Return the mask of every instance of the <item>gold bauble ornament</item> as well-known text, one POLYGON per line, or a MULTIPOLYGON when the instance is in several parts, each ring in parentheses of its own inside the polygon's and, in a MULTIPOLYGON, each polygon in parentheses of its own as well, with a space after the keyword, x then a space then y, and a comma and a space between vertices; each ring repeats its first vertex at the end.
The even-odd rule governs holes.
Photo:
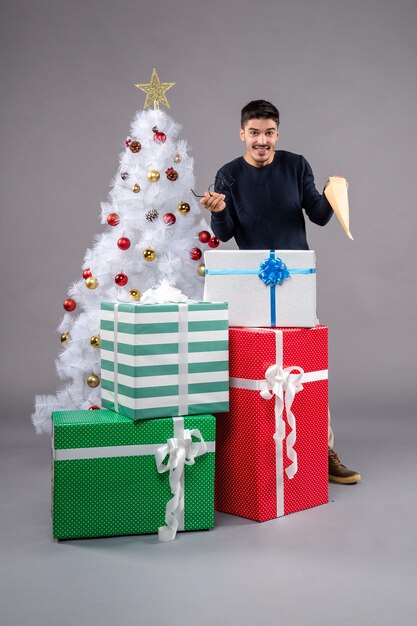
POLYGON ((160 178, 160 174, 157 170, 153 169, 152 169, 148 171, 147 176, 148 180, 153 183, 156 182, 158 182, 160 178))
POLYGON ((100 379, 97 375, 93 374, 87 377, 87 385, 92 388, 96 388, 100 383, 100 379))
POLYGON ((190 206, 188 203, 184 202, 180 202, 180 203, 177 208, 178 211, 183 215, 184 215, 188 214, 190 210, 190 206))
POLYGON ((139 185, 139 184, 136 183, 132 188, 132 191, 135 193, 139 193, 141 189, 139 185))
POLYGON ((90 345, 94 348, 100 348, 101 342, 100 336, 99 335, 95 335, 90 338, 90 345))
POLYGON ((200 276, 204 277, 205 275, 205 265, 204 263, 200 263, 197 268, 197 272, 200 276))
POLYGON ((91 276, 85 280, 85 283, 86 287, 92 290, 97 288, 99 284, 98 280, 95 277, 91 276))
POLYGON ((71 336, 69 332, 65 332, 61 335, 60 339, 61 343, 67 343, 71 338, 71 336))
POLYGON ((174 158, 174 162, 177 164, 181 162, 182 160, 181 154, 177 153, 174 158))
POLYGON ((141 296, 140 290, 132 289, 129 291, 129 295, 135 300, 139 300, 141 296))
POLYGON ((143 256, 146 261, 152 261, 155 259, 156 255, 154 248, 148 247, 143 251, 143 256))

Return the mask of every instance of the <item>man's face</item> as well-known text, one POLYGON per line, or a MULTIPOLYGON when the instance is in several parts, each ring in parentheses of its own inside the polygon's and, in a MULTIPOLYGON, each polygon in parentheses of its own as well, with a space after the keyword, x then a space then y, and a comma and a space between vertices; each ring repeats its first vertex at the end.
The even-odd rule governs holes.
POLYGON ((271 163, 274 157, 275 151, 275 145, 279 136, 279 130, 275 121, 271 119, 250 119, 245 124, 243 129, 240 129, 240 137, 245 143, 246 150, 244 157, 247 162, 256 167, 262 167, 271 163))

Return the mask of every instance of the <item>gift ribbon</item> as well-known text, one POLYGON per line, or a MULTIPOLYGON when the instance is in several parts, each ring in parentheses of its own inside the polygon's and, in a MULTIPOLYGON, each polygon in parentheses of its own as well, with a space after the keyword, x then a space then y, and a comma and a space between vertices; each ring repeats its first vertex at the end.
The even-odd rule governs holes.
POLYGON ((178 303, 178 415, 188 415, 188 305, 185 303, 178 303))
POLYGON ((276 326, 276 284, 281 285, 289 276, 285 275, 304 274, 316 274, 316 268, 287 268, 280 258, 275 256, 275 250, 272 249, 269 256, 261 264, 259 269, 250 270, 240 269, 205 269, 205 275, 258 275, 263 282, 270 287, 270 312, 271 326, 276 326), (278 273, 278 280, 274 277, 275 271, 272 269, 277 261, 282 268, 278 273))
MULTIPOLYGON (((188 414, 188 405, 189 401, 188 390, 188 303, 174 303, 178 305, 178 414, 188 414)), ((114 367, 114 411, 119 412, 118 391, 118 333, 119 311, 119 303, 115 303, 114 306, 114 367)))
POLYGON ((66 461, 86 459, 114 458, 134 456, 155 456, 158 473, 170 471, 170 486, 173 498, 169 500, 166 506, 165 520, 168 526, 159 528, 158 533, 160 541, 169 541, 175 538, 176 530, 184 530, 184 465, 193 465, 196 457, 200 456, 206 452, 211 453, 215 452, 215 442, 205 442, 199 429, 184 429, 184 421, 182 417, 173 417, 174 437, 167 440, 166 445, 156 444, 139 444, 60 449, 53 448, 52 454, 54 461, 66 461), (201 440, 196 442, 191 440, 193 436, 201 440), (168 464, 162 463, 168 454, 168 464))
POLYGON ((282 441, 286 439, 287 458, 292 462, 285 470, 288 478, 292 479, 298 470, 297 452, 293 449, 296 439, 296 421, 295 416, 291 410, 292 404, 296 394, 304 389, 301 382, 304 372, 302 368, 296 366, 284 368, 276 363, 266 369, 265 378, 262 382, 260 392, 261 397, 267 400, 272 399, 275 395, 275 411, 276 431, 273 437, 275 441, 282 441), (284 405, 286 410, 287 421, 291 431, 286 438, 286 427, 283 417, 284 405), (296 370, 298 374, 292 374, 296 370))
POLYGON ((311 372, 306 372, 300 367, 296 366, 283 368, 283 335, 282 331, 274 331, 276 340, 276 364, 267 368, 264 378, 256 380, 230 377, 230 387, 258 391, 263 399, 269 400, 275 397, 275 432, 273 436, 276 450, 276 489, 277 517, 284 515, 284 483, 283 460, 283 442, 286 438, 287 458, 291 461, 291 465, 285 469, 288 478, 293 478, 298 470, 297 456, 294 446, 296 439, 296 418, 291 409, 295 395, 303 389, 303 384, 328 379, 328 370, 319 370, 311 372), (285 405, 288 424, 291 430, 286 437, 286 426, 283 417, 283 409, 285 405))
POLYGON ((166 444, 158 448, 155 454, 156 465, 159 473, 169 472, 169 483, 172 497, 166 505, 165 518, 165 526, 159 527, 158 532, 159 540, 164 542, 174 540, 177 530, 184 529, 184 465, 194 465, 196 457, 203 455, 207 452, 207 447, 199 429, 184 429, 183 417, 174 417, 174 437, 168 439, 166 444), (200 441, 192 441, 193 436, 200 441), (167 463, 164 462, 167 457, 167 463))
POLYGON ((115 303, 114 308, 114 348, 113 359, 114 365, 113 369, 114 375, 114 410, 117 414, 119 410, 118 395, 118 335, 118 323, 119 303, 115 303))

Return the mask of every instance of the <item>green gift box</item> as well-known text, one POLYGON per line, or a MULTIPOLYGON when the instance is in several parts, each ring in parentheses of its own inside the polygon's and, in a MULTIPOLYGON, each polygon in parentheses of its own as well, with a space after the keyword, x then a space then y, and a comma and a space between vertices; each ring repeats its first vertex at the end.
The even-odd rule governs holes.
POLYGON ((203 415, 134 421, 109 410, 58 411, 52 414, 53 429, 52 446, 52 500, 53 538, 61 539, 152 533, 159 532, 159 538, 164 541, 173 539, 177 530, 193 530, 213 528, 214 522, 215 417, 211 415, 203 415))
POLYGON ((228 336, 228 303, 188 302, 161 304, 119 303, 102 302, 101 307, 101 391, 102 407, 115 411, 132 419, 156 418, 170 416, 227 412, 229 405, 228 336))

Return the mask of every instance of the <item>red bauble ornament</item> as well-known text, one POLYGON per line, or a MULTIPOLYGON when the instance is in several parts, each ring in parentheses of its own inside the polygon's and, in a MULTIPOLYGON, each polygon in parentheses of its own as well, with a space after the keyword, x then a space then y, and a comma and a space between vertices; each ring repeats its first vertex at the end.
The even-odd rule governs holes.
POLYGON ((165 142, 167 138, 165 134, 166 133, 164 133, 160 131, 155 132, 155 133, 153 138, 155 142, 160 144, 165 143, 165 142))
POLYGON ((198 237, 200 242, 205 244, 209 242, 211 238, 211 236, 209 232, 204 230, 198 233, 198 237))
POLYGON ((220 243, 220 241, 217 237, 213 236, 213 238, 212 236, 208 242, 209 247, 214 248, 218 247, 220 243))
POLYGON ((88 410, 100 410, 100 407, 97 405, 94 405, 90 406, 88 410))
POLYGON ((119 286, 124 286, 127 284, 128 280, 128 278, 126 274, 122 273, 118 273, 115 277, 115 283, 119 286))
POLYGON ((121 237, 117 242, 118 247, 122 250, 126 250, 130 248, 131 243, 129 239, 126 237, 121 237))
POLYGON ((117 213, 112 213, 107 216, 107 223, 111 226, 116 226, 118 225, 120 221, 119 216, 117 213))
POLYGON ((190 250, 190 256, 192 260, 196 260, 195 261, 200 259, 202 255, 202 251, 198 247, 194 247, 194 248, 190 250))
POLYGON ((170 213, 166 213, 163 217, 163 219, 164 223, 168 225, 172 225, 176 222, 176 218, 174 214, 170 213))
POLYGON ((66 311, 70 312, 74 311, 77 305, 76 304, 75 300, 74 300, 70 298, 64 301, 63 306, 66 311))
POLYGON ((88 278, 92 276, 92 273, 89 268, 85 268, 82 273, 82 278, 86 280, 88 278))

